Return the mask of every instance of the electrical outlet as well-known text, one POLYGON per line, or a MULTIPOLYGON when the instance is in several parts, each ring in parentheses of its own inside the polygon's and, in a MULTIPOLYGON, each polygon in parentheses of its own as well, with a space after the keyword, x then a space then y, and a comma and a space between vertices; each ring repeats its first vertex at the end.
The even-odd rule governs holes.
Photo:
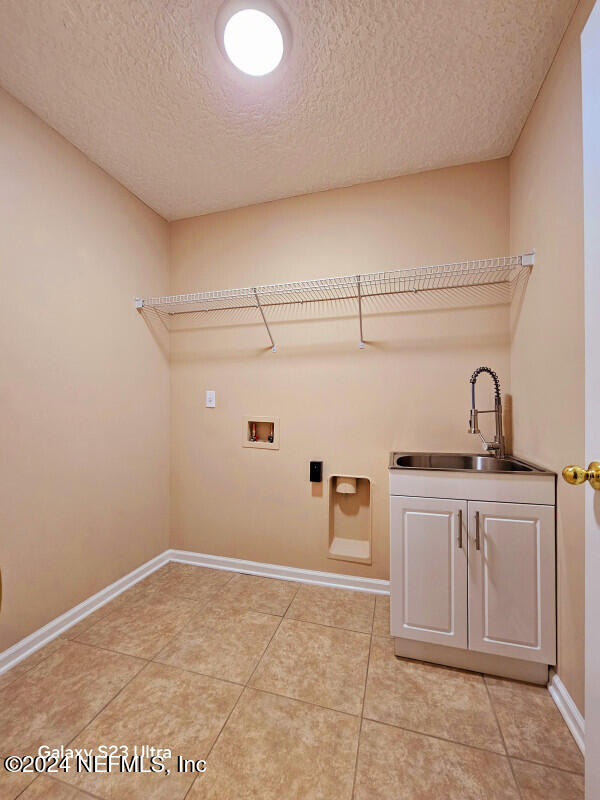
POLYGON ((205 395, 206 401, 205 399, 205 404, 207 408, 214 408, 216 405, 216 394, 215 390, 206 390, 205 395))

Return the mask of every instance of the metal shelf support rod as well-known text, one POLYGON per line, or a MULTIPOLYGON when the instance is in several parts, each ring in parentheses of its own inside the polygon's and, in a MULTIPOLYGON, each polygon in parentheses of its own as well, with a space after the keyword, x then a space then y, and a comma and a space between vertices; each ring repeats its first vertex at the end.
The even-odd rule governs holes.
POLYGON ((272 351, 273 353, 277 352, 276 346, 274 341, 260 301, 260 299, 256 288, 254 286, 253 290, 258 308, 260 312, 265 326, 272 346, 272 351))
POLYGON ((363 340, 363 329, 362 306, 361 279, 360 274, 356 276, 357 282, 357 292, 358 302, 359 320, 360 334, 359 349, 365 349, 365 344, 363 340))

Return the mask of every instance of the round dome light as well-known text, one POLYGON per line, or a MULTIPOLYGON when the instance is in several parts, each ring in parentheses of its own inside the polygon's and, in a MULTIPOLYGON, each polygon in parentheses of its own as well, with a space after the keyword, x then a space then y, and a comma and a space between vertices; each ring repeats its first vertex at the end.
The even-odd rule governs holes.
POLYGON ((273 71, 279 64, 283 56, 284 46, 282 33, 279 27, 272 17, 262 11, 252 8, 246 8, 233 14, 226 23, 223 34, 223 44, 227 55, 233 64, 241 71, 251 76, 263 76, 273 71))

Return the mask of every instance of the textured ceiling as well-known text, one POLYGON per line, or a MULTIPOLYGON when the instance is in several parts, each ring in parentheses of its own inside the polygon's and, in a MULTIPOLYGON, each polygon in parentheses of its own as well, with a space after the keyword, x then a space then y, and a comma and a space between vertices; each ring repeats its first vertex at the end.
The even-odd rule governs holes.
POLYGON ((0 84, 164 217, 172 219, 433 168, 504 156, 511 152, 577 0, 279 0, 292 28, 293 46, 282 66, 267 78, 245 78, 225 61, 215 41, 214 22, 221 0, 0 0, 0 84))

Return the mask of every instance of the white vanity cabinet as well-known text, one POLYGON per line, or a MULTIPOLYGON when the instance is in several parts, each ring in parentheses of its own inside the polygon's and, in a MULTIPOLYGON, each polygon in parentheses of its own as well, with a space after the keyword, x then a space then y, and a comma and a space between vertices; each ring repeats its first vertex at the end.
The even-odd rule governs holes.
MULTIPOLYGON (((535 662, 548 666, 556 662, 555 556, 555 477, 550 475, 544 484, 535 477, 497 476, 480 482, 478 477, 439 472, 390 472, 390 531, 391 634, 397 638, 396 654, 502 673, 502 663, 535 662)), ((520 676, 514 669, 509 674, 520 676)))
POLYGON ((471 650, 555 664, 555 515, 553 506, 484 502, 468 502, 469 547, 468 586, 469 608, 468 642, 471 650))
POLYGON ((391 634, 421 641, 463 648, 468 647, 468 607, 467 532, 467 501, 395 496, 391 498, 391 591, 391 634))

